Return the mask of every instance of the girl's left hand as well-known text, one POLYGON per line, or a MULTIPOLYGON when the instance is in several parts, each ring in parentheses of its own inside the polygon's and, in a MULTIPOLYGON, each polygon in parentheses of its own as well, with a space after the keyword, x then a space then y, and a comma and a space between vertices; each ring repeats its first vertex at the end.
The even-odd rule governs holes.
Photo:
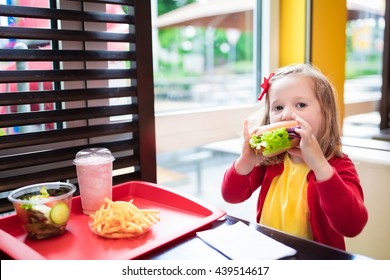
POLYGON ((333 173, 333 169, 328 162, 324 155, 315 135, 313 133, 312 128, 309 123, 304 120, 294 113, 292 116, 295 121, 296 119, 298 126, 301 128, 296 128, 295 132, 299 134, 301 137, 299 148, 292 149, 287 152, 292 156, 301 158, 315 174, 318 181, 325 180, 331 177, 333 173))

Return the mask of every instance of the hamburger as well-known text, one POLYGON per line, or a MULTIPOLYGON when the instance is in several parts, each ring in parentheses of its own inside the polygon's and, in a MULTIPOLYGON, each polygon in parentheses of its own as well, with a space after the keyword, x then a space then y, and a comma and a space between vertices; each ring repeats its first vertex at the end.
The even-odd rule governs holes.
POLYGON ((298 146, 300 141, 300 135, 295 132, 295 128, 298 128, 296 121, 282 121, 263 126, 261 129, 251 136, 249 143, 250 147, 254 150, 256 154, 261 154, 265 157, 270 157, 278 155, 290 149, 298 146))

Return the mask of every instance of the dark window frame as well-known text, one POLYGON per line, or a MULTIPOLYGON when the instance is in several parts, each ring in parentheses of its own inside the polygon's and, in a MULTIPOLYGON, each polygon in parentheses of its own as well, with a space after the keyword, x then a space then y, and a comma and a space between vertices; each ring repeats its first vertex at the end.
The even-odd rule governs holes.
POLYGON ((390 139, 390 80, 389 82, 390 76, 390 0, 386 0, 385 17, 384 45, 383 50, 383 57, 382 80, 382 96, 380 104, 380 114, 381 118, 380 127, 382 133, 385 138, 390 139))

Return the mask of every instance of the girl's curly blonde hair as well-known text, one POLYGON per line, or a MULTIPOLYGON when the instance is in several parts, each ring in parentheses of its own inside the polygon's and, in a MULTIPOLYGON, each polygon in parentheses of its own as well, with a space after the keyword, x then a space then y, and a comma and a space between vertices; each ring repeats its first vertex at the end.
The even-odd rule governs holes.
MULTIPOLYGON (((318 141, 324 155, 328 159, 334 156, 338 156, 341 157, 343 155, 342 150, 340 114, 336 98, 336 91, 334 87, 325 75, 316 67, 310 64, 294 64, 278 69, 273 77, 269 81, 269 86, 271 89, 274 82, 287 76, 302 76, 311 80, 314 88, 315 95, 320 105, 322 117, 323 121, 319 130, 319 134, 318 141)), ((270 123, 269 114, 269 93, 266 97, 263 120, 261 125, 265 125, 270 123)), ((284 154, 269 158, 262 164, 273 164, 281 162, 284 158, 284 154)), ((314 119, 317 116, 313 116, 314 119)))

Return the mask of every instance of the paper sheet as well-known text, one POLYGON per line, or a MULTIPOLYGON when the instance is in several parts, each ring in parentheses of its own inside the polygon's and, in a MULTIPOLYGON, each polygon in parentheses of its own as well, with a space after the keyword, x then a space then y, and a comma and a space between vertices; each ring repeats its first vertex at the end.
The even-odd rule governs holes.
POLYGON ((233 225, 219 227, 215 229, 197 232, 197 236, 205 242, 229 258, 236 260, 253 260, 257 259, 270 260, 278 259, 289 256, 292 256, 296 254, 296 250, 281 243, 271 238, 239 221, 233 225))

